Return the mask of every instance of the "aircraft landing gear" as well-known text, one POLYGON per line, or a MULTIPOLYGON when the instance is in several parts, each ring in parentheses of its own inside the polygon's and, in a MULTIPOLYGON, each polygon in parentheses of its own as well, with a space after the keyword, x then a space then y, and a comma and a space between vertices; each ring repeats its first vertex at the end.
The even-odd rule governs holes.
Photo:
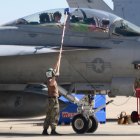
MULTIPOLYGON (((99 111, 100 110, 106 106, 104 105, 94 110, 93 107, 93 96, 89 95, 85 95, 83 99, 79 101, 80 102, 76 105, 78 105, 77 112, 80 114, 75 115, 72 120, 72 127, 75 132, 79 134, 88 133, 92 133, 96 131, 98 127, 98 122, 96 118, 95 117, 95 113, 99 111)), ((110 101, 106 103, 106 105, 112 102, 113 101, 110 101)))
POLYGON ((59 86, 58 85, 59 91, 61 94, 62 95, 70 101, 76 104, 77 104, 77 112, 78 114, 73 117, 72 122, 72 127, 75 132, 79 134, 88 133, 92 133, 96 131, 98 127, 98 122, 96 118, 95 117, 95 113, 102 109, 103 108, 110 103, 114 101, 112 100, 110 101, 96 109, 93 109, 93 105, 94 95, 90 95, 90 94, 85 95, 82 99, 78 100, 77 98, 72 95, 68 94, 68 92, 63 88, 59 86))
POLYGON ((88 133, 92 133, 96 131, 98 127, 98 122, 96 118, 94 116, 90 116, 89 119, 89 126, 87 132, 88 133))
POLYGON ((86 117, 81 114, 77 114, 79 115, 75 115, 72 121, 72 127, 75 132, 79 134, 87 133, 91 133, 95 132, 98 127, 98 123, 97 119, 93 116, 89 116, 89 118, 86 117))
POLYGON ((77 116, 76 114, 72 120, 72 127, 75 132, 79 134, 83 134, 83 133, 87 132, 89 125, 89 121, 86 117, 81 114, 78 114, 77 116))

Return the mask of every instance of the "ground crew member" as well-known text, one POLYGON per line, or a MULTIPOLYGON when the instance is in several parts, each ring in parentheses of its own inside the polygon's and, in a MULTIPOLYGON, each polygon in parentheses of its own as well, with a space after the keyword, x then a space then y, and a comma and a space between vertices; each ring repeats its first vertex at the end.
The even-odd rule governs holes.
POLYGON ((54 69, 51 68, 46 72, 47 80, 45 84, 47 84, 48 90, 48 98, 47 105, 46 118, 44 122, 44 129, 42 133, 44 135, 49 135, 48 132, 49 125, 51 128, 51 133, 49 134, 54 135, 61 135, 56 132, 56 127, 58 123, 59 117, 59 103, 58 99, 59 95, 58 88, 56 80, 56 76, 59 76, 59 70, 60 64, 61 54, 59 54, 58 60, 55 67, 54 68, 54 69))

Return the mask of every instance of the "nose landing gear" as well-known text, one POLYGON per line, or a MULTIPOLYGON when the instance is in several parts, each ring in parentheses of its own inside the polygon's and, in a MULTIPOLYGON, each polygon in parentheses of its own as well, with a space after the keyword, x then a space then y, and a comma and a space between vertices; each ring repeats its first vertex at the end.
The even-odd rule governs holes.
POLYGON ((82 115, 83 114, 77 114, 79 115, 75 115, 72 121, 72 127, 75 132, 79 134, 87 133, 91 133, 95 132, 98 127, 98 123, 97 119, 93 116, 91 116, 88 118, 82 115))
MULTIPOLYGON (((86 95, 85 97, 82 101, 83 103, 84 100, 84 105, 82 102, 82 107, 81 104, 77 104, 79 105, 77 111, 78 109, 78 113, 80 114, 75 115, 72 120, 72 127, 75 132, 79 134, 88 133, 92 133, 96 131, 98 127, 98 122, 95 116, 95 113, 101 109, 105 107, 105 105, 102 106, 94 110, 92 104, 91 106, 91 102, 86 102, 87 100, 86 95)), ((112 102, 113 101, 110 101, 106 103, 106 105, 112 102)))
POLYGON ((62 95, 70 101, 76 104, 77 104, 77 115, 74 116, 72 120, 72 127, 75 132, 79 134, 88 133, 92 133, 96 131, 98 127, 98 122, 96 118, 95 117, 95 113, 102 109, 107 105, 112 102, 114 101, 112 100, 110 101, 96 109, 93 108, 93 105, 94 95, 89 95, 91 94, 87 95, 89 94, 86 95, 81 99, 80 100, 78 99, 74 96, 70 94, 68 94, 68 92, 63 88, 59 86, 58 85, 59 91, 61 94, 62 95))
POLYGON ((88 129, 89 125, 89 121, 84 115, 80 114, 79 114, 75 116, 74 117, 72 120, 72 127, 75 132, 79 134, 81 134, 85 133, 88 129))
POLYGON ((87 132, 88 133, 92 133, 96 131, 98 127, 98 122, 96 118, 97 117, 91 116, 89 118, 89 126, 87 132))

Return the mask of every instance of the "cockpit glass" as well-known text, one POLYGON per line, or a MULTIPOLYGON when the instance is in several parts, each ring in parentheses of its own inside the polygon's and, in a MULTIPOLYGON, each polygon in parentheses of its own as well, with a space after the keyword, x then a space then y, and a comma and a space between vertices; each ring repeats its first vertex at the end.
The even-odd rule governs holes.
MULTIPOLYGON (((94 26, 95 30, 94 31, 104 31, 102 30, 106 31, 104 30, 108 31, 110 24, 110 22, 108 14, 104 13, 104 15, 100 10, 100 12, 95 10, 83 9, 85 10, 81 9, 81 11, 83 15, 83 23, 86 24, 91 27, 92 26, 94 26)), ((91 29, 93 30, 93 28, 91 29)))
POLYGON ((118 35, 125 36, 140 36, 140 28, 137 26, 125 20, 121 19, 122 20, 118 20, 114 22, 115 27, 114 28, 113 33, 118 35))
POLYGON ((66 10, 68 14, 68 22, 72 31, 85 32, 105 32, 105 33, 109 32, 110 25, 114 22, 117 17, 117 16, 114 15, 107 12, 102 11, 93 9, 79 8, 67 8, 65 9, 58 9, 48 10, 24 17, 16 20, 10 23, 5 24, 4 26, 8 26, 29 25, 36 25, 44 27, 48 25, 56 24, 54 23, 59 23, 63 25, 66 17, 66 10))
MULTIPOLYGON (((52 10, 48 10, 31 15, 21 18, 18 19, 12 22, 5 24, 5 26, 12 25, 37 25, 50 23, 54 23, 56 22, 60 23, 64 23, 65 19, 65 9, 54 9, 52 10)), ((115 15, 112 16, 111 14, 102 11, 89 9, 81 8, 75 9, 77 8, 70 8, 69 11, 70 18, 70 22, 74 23, 75 22, 81 22, 85 24, 96 24, 97 26, 101 26, 103 18, 105 20, 109 20, 107 21, 112 22, 113 19, 114 21, 115 15)), ((66 9, 68 9, 67 7, 66 9)))
POLYGON ((47 10, 42 12, 36 13, 32 15, 27 16, 22 18, 20 18, 12 22, 5 24, 5 26, 12 25, 37 25, 51 23, 63 23, 64 21, 65 16, 64 15, 64 9, 54 9, 52 10, 47 10))
POLYGON ((24 19, 30 24, 35 24, 33 23, 38 24, 51 23, 55 23, 55 22, 59 23, 60 22, 64 22, 64 13, 62 9, 57 9, 57 10, 55 9, 53 10, 49 10, 38 13, 30 16, 25 17, 24 19))
POLYGON ((118 17, 112 14, 109 14, 109 13, 97 10, 88 9, 84 8, 85 9, 81 8, 77 8, 79 9, 76 9, 72 12, 70 14, 70 23, 75 24, 73 23, 79 24, 79 26, 85 27, 85 26, 90 30, 88 31, 104 32, 109 32, 109 28, 111 24, 111 23, 118 17))

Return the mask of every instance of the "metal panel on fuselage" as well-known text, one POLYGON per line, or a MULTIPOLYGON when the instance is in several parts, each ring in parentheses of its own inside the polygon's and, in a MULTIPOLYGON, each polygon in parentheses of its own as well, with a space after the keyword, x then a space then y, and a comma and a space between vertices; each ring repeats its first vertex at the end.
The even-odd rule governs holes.
POLYGON ((57 24, 56 26, 48 27, 43 27, 31 25, 22 25, 20 26, 16 26, 12 28, 4 27, 2 27, 6 29, 0 31, 0 35, 1 41, 0 39, 0 44, 18 45, 37 45, 35 46, 44 45, 60 45, 61 42, 62 28, 57 27, 57 24))
MULTIPOLYGON (((106 45, 110 46, 114 46, 111 48, 92 49, 88 50, 76 50, 64 51, 62 55, 62 59, 60 72, 59 83, 63 83, 86 82, 110 82, 112 81, 112 77, 140 77, 140 75, 139 71, 134 69, 134 65, 133 62, 136 61, 140 60, 139 55, 140 49, 138 44, 133 42, 134 41, 125 41, 119 44, 114 44, 115 40, 112 39, 112 43, 107 43, 106 41, 106 45)), ((12 56, 0 57, 0 83, 17 83, 40 82, 44 82, 46 79, 45 74, 46 70, 50 67, 53 67, 56 62, 59 53, 53 52, 50 53, 44 54, 36 54, 21 56, 12 56)))
MULTIPOLYGON (((101 50, 103 49, 97 49, 93 50, 81 50, 64 52, 63 54, 61 66, 59 82, 61 83, 74 82, 85 82, 86 79, 91 82, 96 82, 94 81, 102 82, 109 81, 111 80, 111 76, 110 57, 110 51, 107 49, 101 50), (99 62, 99 67, 98 65, 99 62)), ((42 82, 46 80, 45 73, 48 68, 53 66, 55 63, 57 59, 58 53, 48 53, 50 54, 31 55, 21 56, 1 57, 0 58, 0 83, 19 83, 38 82, 42 82)))
MULTIPOLYGON (((55 23, 51 24, 43 24, 42 26, 32 25, 21 25, 10 27, 12 26, 7 27, 9 26, 2 27, 2 28, 0 31, 0 44, 7 45, 33 45, 40 46, 38 45, 49 46, 60 46, 62 37, 63 25, 59 23, 55 23)), ((109 38, 109 33, 107 32, 103 32, 106 30, 100 29, 92 29, 89 24, 84 24, 70 23, 66 29, 64 43, 65 46, 93 46, 95 45, 95 41, 93 41, 94 39, 99 38, 109 38)))

